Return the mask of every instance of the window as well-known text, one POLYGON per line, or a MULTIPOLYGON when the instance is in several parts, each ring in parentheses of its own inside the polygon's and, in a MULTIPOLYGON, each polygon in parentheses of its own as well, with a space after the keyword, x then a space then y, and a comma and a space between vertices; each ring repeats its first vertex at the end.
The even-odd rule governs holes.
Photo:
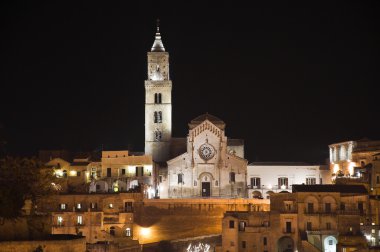
POLYGON ((379 184, 380 184, 380 175, 376 175, 376 183, 379 184))
POLYGON ((64 178, 67 178, 67 171, 65 170, 63 170, 62 175, 64 178))
POLYGON ((77 171, 77 177, 80 177, 81 176, 81 172, 79 171, 77 171))
POLYGON ((126 174, 126 169, 121 169, 121 174, 124 175, 126 174))
POLYGON ((308 185, 312 185, 316 184, 316 178, 306 178, 306 184, 308 185))
POLYGON ((253 189, 260 188, 261 184, 261 181, 259 177, 253 177, 249 180, 251 180, 251 189, 253 189))
POLYGON ((231 220, 229 222, 229 227, 230 229, 234 229, 234 227, 235 221, 231 220))
POLYGON ((90 203, 90 208, 93 209, 97 209, 97 203, 90 203))
POLYGON ((218 180, 215 180, 215 186, 219 186, 218 180))
POLYGON ((340 206, 340 208, 343 212, 345 209, 345 203, 341 203, 340 206))
POLYGON ((329 239, 328 242, 329 245, 333 245, 333 240, 331 239, 329 239))
POLYGON ((292 226, 290 221, 287 221, 286 224, 286 233, 290 233, 292 232, 291 228, 292 230, 291 226, 292 226))
POLYGON ((194 186, 197 186, 197 182, 198 181, 194 180, 194 186))
POLYGON ((114 207, 113 203, 109 203, 108 207, 111 209, 115 208, 114 207))
POLYGON ((63 226, 63 217, 62 216, 58 216, 57 219, 57 225, 59 226, 63 226))
POLYGON ((81 203, 77 203, 76 207, 77 209, 81 209, 82 208, 82 204, 81 203))
POLYGON ((362 214, 364 213, 364 207, 363 202, 359 202, 358 205, 358 209, 361 215, 362 214))
POLYGON ((311 231, 312 229, 312 222, 307 222, 306 229, 307 231, 311 231))
POLYGON ((96 188, 97 191, 100 190, 100 185, 98 184, 97 183, 96 188))
POLYGON ((267 244, 267 237, 263 237, 263 245, 266 246, 267 244))
POLYGON ((325 211, 326 213, 330 213, 331 211, 331 203, 325 203, 325 211))
POLYGON ((161 141, 162 137, 162 132, 158 130, 157 129, 154 133, 154 140, 157 141, 161 141))
POLYGON ((155 93, 155 103, 157 104, 161 104, 162 102, 162 94, 160 93, 155 93))
POLYGON ((107 177, 111 177, 111 168, 107 168, 107 177))
POLYGON ((127 237, 131 237, 131 229, 130 228, 126 228, 126 235, 127 237))
POLYGON ((246 248, 246 241, 242 241, 242 248, 246 248))
POLYGON ((184 184, 183 178, 183 174, 178 174, 178 184, 184 184))
POLYGON ((154 123, 162 123, 162 111, 155 111, 154 114, 154 123))
POLYGON ((62 204, 59 205, 59 208, 62 210, 66 210, 67 208, 67 204, 62 203, 62 204))
POLYGON ((326 230, 331 230, 331 224, 332 223, 328 222, 326 224, 326 230))
POLYGON ((240 221, 239 224, 239 231, 245 231, 246 222, 244 221, 240 221))
POLYGON ((230 183, 235 183, 235 172, 230 172, 230 183))
POLYGON ((230 244, 230 246, 235 246, 234 243, 234 241, 231 241, 230 244))
POLYGON ((307 203, 307 212, 309 213, 313 213, 314 211, 314 204, 312 203, 307 203))
POLYGON ((79 225, 83 225, 83 216, 79 215, 77 217, 77 224, 79 225))
POLYGON ((133 212, 133 202, 125 202, 125 212, 133 212))
POLYGON ((139 176, 144 176, 144 167, 142 166, 136 166, 135 169, 136 176, 141 177, 139 176))
POLYGON ((278 179, 278 188, 281 189, 288 189, 288 178, 286 177, 281 177, 279 178, 278 179))

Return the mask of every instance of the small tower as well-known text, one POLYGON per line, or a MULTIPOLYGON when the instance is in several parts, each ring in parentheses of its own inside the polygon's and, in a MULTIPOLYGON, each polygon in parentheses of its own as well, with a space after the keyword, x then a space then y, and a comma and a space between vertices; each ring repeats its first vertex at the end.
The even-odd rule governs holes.
POLYGON ((172 83, 169 77, 169 53, 165 51, 165 49, 161 39, 159 28, 159 22, 157 19, 157 29, 154 42, 150 52, 147 53, 148 63, 148 78, 145 82, 145 154, 152 155, 153 161, 158 162, 166 162, 169 158, 169 151, 171 138, 172 122, 172 110, 171 97, 172 83))

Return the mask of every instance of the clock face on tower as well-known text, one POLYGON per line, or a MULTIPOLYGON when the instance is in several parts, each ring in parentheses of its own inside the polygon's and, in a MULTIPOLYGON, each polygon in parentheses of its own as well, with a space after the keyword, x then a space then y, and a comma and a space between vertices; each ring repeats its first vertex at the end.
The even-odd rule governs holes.
POLYGON ((207 143, 203 144, 202 144, 199 149, 199 153, 200 157, 204 160, 210 160, 215 154, 215 150, 213 146, 207 143))

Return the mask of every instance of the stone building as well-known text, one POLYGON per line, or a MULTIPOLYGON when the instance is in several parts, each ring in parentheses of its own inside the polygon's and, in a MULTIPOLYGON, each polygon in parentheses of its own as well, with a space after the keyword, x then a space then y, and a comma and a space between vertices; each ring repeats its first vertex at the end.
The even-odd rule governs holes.
POLYGON ((167 197, 171 198, 192 197, 246 197, 246 187, 247 161, 241 156, 244 152, 244 146, 237 146, 235 143, 232 147, 228 146, 228 139, 225 133, 225 123, 220 119, 209 114, 205 114, 196 118, 189 123, 189 131, 186 143, 186 152, 167 161, 167 177, 164 177, 160 185, 160 196, 163 198, 167 197), (164 195, 167 190, 168 195, 164 195))
MULTIPOLYGON (((293 193, 283 193, 275 194, 271 197, 270 212, 227 212, 223 220, 222 247, 222 252, 247 251, 290 251, 326 251, 330 252, 337 251, 366 251, 369 246, 369 238, 363 235, 363 223, 371 219, 372 213, 377 213, 378 207, 372 209, 365 186, 355 185, 293 185, 293 193)), ((376 232, 373 236, 379 236, 376 232)))
POLYGON ((367 186, 367 188, 371 195, 380 195, 380 141, 375 141, 367 139, 362 139, 357 141, 348 141, 329 145, 330 155, 330 168, 333 181, 340 184, 362 184, 367 186))
POLYGON ((288 162, 253 162, 248 165, 247 170, 248 197, 253 198, 269 198, 271 194, 286 191, 291 193, 293 184, 304 184, 308 185, 321 184, 331 184, 331 176, 330 171, 327 165, 311 165, 306 163, 288 162))

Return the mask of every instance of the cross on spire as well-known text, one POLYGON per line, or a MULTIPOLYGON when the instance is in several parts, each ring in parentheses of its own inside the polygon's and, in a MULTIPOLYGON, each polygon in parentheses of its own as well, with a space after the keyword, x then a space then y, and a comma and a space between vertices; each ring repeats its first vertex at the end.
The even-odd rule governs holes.
POLYGON ((158 19, 156 20, 157 30, 155 36, 155 40, 151 49, 152 52, 165 52, 165 49, 162 42, 160 33, 159 28, 160 20, 158 19))

